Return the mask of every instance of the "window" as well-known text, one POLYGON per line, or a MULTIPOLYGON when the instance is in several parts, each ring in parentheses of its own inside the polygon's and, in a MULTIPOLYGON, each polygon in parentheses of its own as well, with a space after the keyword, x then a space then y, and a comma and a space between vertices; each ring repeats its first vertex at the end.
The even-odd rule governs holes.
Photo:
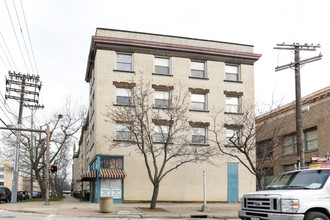
POLYGON ((170 104, 170 92, 168 91, 155 91, 155 107, 162 108, 169 108, 170 104))
POLYGON ((206 95, 204 94, 191 94, 191 110, 198 110, 205 111, 206 109, 206 95))
POLYGON ((0 171, 4 171, 4 167, 0 167, 0 171))
POLYGON ((283 172, 292 171, 296 169, 296 165, 294 164, 290 164, 288 165, 283 165, 282 170, 283 168, 283 172))
POLYGON ((116 104, 121 105, 131 105, 132 103, 132 89, 130 88, 116 88, 116 104))
POLYGON ((155 134, 154 139, 155 142, 163 142, 161 143, 167 142, 168 137, 169 133, 169 126, 165 125, 155 125, 154 130, 155 134))
POLYGON ((155 58, 155 73, 157 74, 161 74, 168 75, 170 74, 170 70, 169 66, 170 62, 168 58, 155 58))
POLYGON ((128 124, 122 123, 117 123, 116 126, 116 140, 132 140, 132 133, 128 124))
POLYGON ((4 182, 0 182, 0 186, 4 186, 4 182))
POLYGON ((263 174, 262 181, 264 185, 265 186, 266 186, 271 183, 274 178, 274 172, 273 168, 263 168, 263 174))
POLYGON ((226 76, 226 80, 233 81, 238 81, 240 80, 239 71, 239 66, 231 65, 226 65, 225 68, 226 76))
POLYGON ((291 135, 283 137, 282 142, 282 151, 284 155, 293 154, 297 153, 297 148, 296 135, 291 135))
POLYGON ((308 151, 317 150, 318 148, 318 136, 317 129, 312 129, 314 130, 309 130, 304 132, 305 140, 305 150, 308 151))
POLYGON ((194 127, 192 129, 192 143, 195 144, 205 144, 206 142, 206 128, 202 128, 194 127))
POLYGON ((123 158, 119 157, 101 157, 100 160, 100 169, 122 169, 123 167, 123 158))
POLYGON ((240 101, 240 97, 228 96, 226 96, 226 112, 231 113, 239 113, 241 112, 240 101))
POLYGON ((229 146, 239 146, 241 142, 241 137, 240 130, 236 129, 227 129, 226 132, 226 145, 229 146))
POLYGON ((201 62, 191 62, 191 77, 201 78, 205 78, 205 63, 201 62))
POLYGON ((117 70, 128 71, 132 71, 132 55, 126 54, 117 54, 117 67, 116 65, 117 70))
POLYGON ((0 179, 4 179, 4 174, 0 174, 0 179))
POLYGON ((271 158, 273 153, 273 141, 271 140, 264 140, 266 141, 258 142, 257 145, 257 149, 256 147, 257 155, 257 159, 261 160, 269 158, 271 158))

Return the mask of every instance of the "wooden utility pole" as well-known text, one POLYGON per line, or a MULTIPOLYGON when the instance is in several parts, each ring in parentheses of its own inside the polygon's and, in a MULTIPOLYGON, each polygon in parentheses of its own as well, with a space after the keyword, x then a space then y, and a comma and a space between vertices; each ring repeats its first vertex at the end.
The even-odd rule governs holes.
POLYGON ((41 86, 40 77, 35 75, 23 74, 9 71, 8 78, 6 76, 6 93, 5 98, 10 99, 19 100, 19 111, 17 131, 17 144, 15 152, 15 157, 13 173, 12 190, 11 202, 16 203, 17 201, 18 176, 18 163, 19 159, 20 137, 20 133, 22 126, 23 107, 25 103, 38 103, 39 93, 41 86))
POLYGON ((323 57, 321 54, 318 56, 302 60, 300 60, 300 51, 316 51, 316 48, 320 48, 320 45, 309 45, 307 44, 301 45, 297 43, 291 44, 283 44, 277 44, 277 47, 274 47, 274 49, 290 50, 294 50, 295 58, 294 63, 287 64, 282 66, 277 66, 274 71, 280 71, 285 69, 292 68, 295 70, 295 83, 296 105, 296 130, 297 152, 297 159, 298 167, 305 167, 304 147, 304 143, 302 123, 302 119, 301 98, 301 92, 300 69, 304 64, 319 60, 323 57))

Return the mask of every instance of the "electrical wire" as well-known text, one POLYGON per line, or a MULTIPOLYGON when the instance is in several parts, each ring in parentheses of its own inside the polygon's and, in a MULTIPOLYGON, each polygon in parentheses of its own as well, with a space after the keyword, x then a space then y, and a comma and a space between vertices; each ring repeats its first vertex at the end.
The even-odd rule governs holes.
POLYGON ((7 103, 5 98, 1 92, 0 90, 0 94, 3 100, 4 101, 0 101, 4 104, 3 105, 7 112, 13 115, 16 120, 17 116, 13 113, 11 112, 13 112, 10 108, 10 107, 7 103))
POLYGON ((28 36, 29 41, 31 49, 32 55, 34 62, 36 70, 36 73, 39 74, 39 73, 35 57, 32 45, 30 36, 28 27, 27 23, 24 9, 23 5, 22 0, 20 0, 22 10, 25 23, 26 29, 28 36))
POLYGON ((28 49, 27 48, 26 42, 22 29, 21 24, 17 11, 15 1, 13 0, 13 3, 16 15, 20 29, 20 30, 22 37, 26 52, 26 53, 28 57, 28 59, 32 69, 32 73, 35 73, 31 60, 28 49))
POLYGON ((10 51, 4 38, 1 31, 0 30, 0 34, 3 41, 6 47, 7 51, 8 55, 9 53, 9 57, 10 57, 12 62, 15 69, 11 69, 13 70, 17 70, 16 64, 15 63, 11 55, 10 51))
POLYGON ((15 28, 13 22, 12 17, 11 17, 7 3, 7 1, 5 0, 5 3, 7 11, 8 14, 11 22, 11 25, 13 29, 16 39, 17 42, 19 47, 20 52, 26 68, 27 72, 29 72, 28 65, 27 67, 26 61, 23 54, 20 43, 19 42, 15 28))
MULTIPOLYGON (((4 50, 2 45, 0 41, 0 45, 2 52, 3 50, 3 54, 4 54, 7 61, 10 66, 11 70, 12 68, 12 67, 8 58, 7 54, 5 52, 5 50, 4 50)), ((4 66, 5 65, 7 70, 9 70, 7 67, 7 66, 4 61, 3 59, 4 66)), ((1 58, 2 60, 2 57, 1 58)))
MULTIPOLYGON (((6 69, 9 70, 1 55, 0 56, 0 57, 6 69)), ((1 46, 1 45, 0 44, 0 46, 1 46)))

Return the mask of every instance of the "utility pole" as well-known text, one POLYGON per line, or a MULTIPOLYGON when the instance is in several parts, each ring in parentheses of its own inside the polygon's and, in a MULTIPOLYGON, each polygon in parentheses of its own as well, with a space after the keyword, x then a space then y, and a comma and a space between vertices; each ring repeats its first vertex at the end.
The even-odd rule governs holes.
MULTIPOLYGON (((38 109, 42 109, 45 107, 42 105, 24 105, 24 107, 29 107, 31 110, 31 130, 33 129, 34 125, 34 120, 33 116, 34 114, 34 110, 36 111, 38 109)), ((30 162, 31 162, 30 173, 30 195, 29 199, 31 200, 32 199, 33 191, 33 165, 32 167, 33 160, 31 159, 30 162)), ((32 150, 34 149, 33 144, 34 144, 33 142, 34 136, 32 130, 31 132, 30 150, 30 152, 31 158, 33 158, 34 151, 32 150)))
POLYGON ((29 104, 30 103, 37 103, 38 105, 39 92, 41 88, 41 84, 40 77, 37 75, 24 74, 8 71, 8 79, 6 76, 6 93, 5 98, 10 99, 19 100, 19 109, 17 137, 17 144, 15 152, 15 157, 13 173, 12 190, 11 202, 16 203, 17 201, 18 175, 18 166, 20 143, 20 134, 22 127, 23 107, 25 103, 29 104))
POLYGON ((277 66, 274 71, 280 71, 285 69, 292 68, 295 70, 295 83, 296 105, 296 130, 297 152, 297 159, 298 167, 305 167, 304 147, 304 143, 302 123, 301 95, 301 93, 300 68, 301 70, 302 66, 308 63, 320 60, 322 57, 322 55, 316 56, 308 59, 300 60, 300 51, 316 51, 316 48, 320 48, 320 45, 312 45, 314 44, 309 45, 307 44, 301 45, 298 43, 291 44, 287 44, 283 43, 284 44, 277 44, 277 47, 274 47, 274 49, 289 50, 293 50, 295 55, 294 63, 287 64, 282 66, 277 66))

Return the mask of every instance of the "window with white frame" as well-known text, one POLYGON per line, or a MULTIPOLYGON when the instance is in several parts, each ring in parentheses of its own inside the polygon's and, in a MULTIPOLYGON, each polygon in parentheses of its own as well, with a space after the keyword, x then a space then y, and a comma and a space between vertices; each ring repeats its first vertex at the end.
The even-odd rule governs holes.
POLYGON ((4 182, 0 182, 0 186, 4 186, 4 182))
POLYGON ((155 60, 155 73, 157 74, 170 75, 170 62, 169 58, 162 58, 156 57, 155 60))
POLYGON ((233 81, 240 81, 240 79, 239 66, 235 65, 227 65, 225 66, 226 80, 233 81))
POLYGON ((297 148, 296 135, 294 134, 292 135, 284 136, 282 139, 282 151, 284 155, 293 154, 297 153, 297 148))
POLYGON ((304 132, 305 140, 305 150, 308 151, 317 150, 318 148, 318 136, 317 129, 310 129, 312 130, 308 130, 304 132))
POLYGON ((239 129, 235 129, 227 128, 226 131, 226 146, 239 146, 241 143, 241 133, 239 129))
POLYGON ((192 144, 205 144, 206 142, 206 128, 204 127, 193 127, 192 130, 192 144))
POLYGON ((0 179, 4 179, 4 174, 0 174, 0 179))
POLYGON ((132 71, 132 55, 130 54, 117 54, 116 59, 117 57, 117 64, 116 68, 117 70, 128 71, 132 71))
POLYGON ((156 142, 160 142, 162 143, 167 142, 168 137, 169 133, 169 126, 167 125, 155 125, 154 130, 154 141, 156 142))
POLYGON ((191 96, 191 110, 196 110, 205 111, 206 109, 206 94, 196 94, 192 93, 191 96))
POLYGON ((157 91, 156 89, 155 94, 155 107, 160 108, 169 108, 170 104, 170 91, 157 91))
POLYGON ((0 166, 0 172, 3 171, 4 171, 4 167, 2 166, 0 166))
POLYGON ((233 96, 226 96, 226 112, 229 113, 240 113, 241 111, 241 104, 240 106, 241 101, 241 97, 233 96))
POLYGON ((201 78, 205 78, 206 77, 205 74, 205 63, 203 62, 196 62, 192 61, 191 64, 191 77, 201 78))
POLYGON ((132 133, 130 129, 129 124, 125 123, 116 123, 116 140, 132 140, 132 133))
POLYGON ((116 88, 116 104, 121 105, 131 105, 132 103, 132 88, 116 88))

